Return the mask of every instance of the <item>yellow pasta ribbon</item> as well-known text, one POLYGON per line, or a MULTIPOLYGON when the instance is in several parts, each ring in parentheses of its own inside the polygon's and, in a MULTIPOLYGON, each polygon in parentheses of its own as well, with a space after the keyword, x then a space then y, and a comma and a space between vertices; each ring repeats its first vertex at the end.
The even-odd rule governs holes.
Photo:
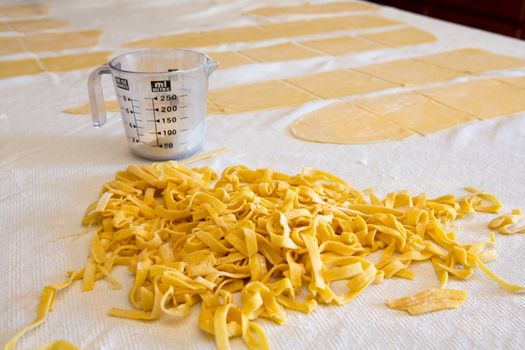
MULTIPOLYGON (((20 337, 43 322, 51 309, 57 291, 82 278, 83 291, 92 291, 98 280, 105 279, 114 290, 123 287, 112 273, 114 266, 125 265, 135 278, 128 294, 131 309, 110 308, 109 315, 150 322, 163 317, 187 317, 192 305, 200 303, 199 328, 215 337, 217 349, 229 349, 229 338, 241 337, 249 349, 270 349, 270 344, 262 329, 256 322, 258 318, 265 318, 278 324, 286 323, 286 308, 310 314, 319 303, 340 305, 350 302, 372 283, 379 283, 385 278, 416 279, 411 264, 426 261, 432 263, 441 287, 389 302, 387 306, 416 314, 461 306, 466 298, 466 292, 446 289, 449 278, 468 279, 479 269, 507 290, 516 293, 524 288, 502 280, 484 265, 497 257, 496 250, 486 248, 495 244, 493 235, 488 243, 463 244, 456 239, 457 233, 451 230, 453 221, 475 212, 495 213, 501 209, 501 203, 492 195, 469 187, 467 197, 457 199, 453 194, 430 199, 425 195, 412 196, 407 192, 390 193, 380 200, 371 189, 358 191, 336 176, 323 171, 308 168, 293 176, 267 169, 251 169, 242 165, 226 168, 219 177, 211 168, 189 168, 183 163, 170 161, 148 165, 132 165, 116 174, 114 180, 103 186, 99 198, 87 208, 82 224, 98 228, 91 239, 90 255, 84 269, 71 275, 64 284, 45 287, 35 320, 11 339, 5 349, 12 350, 20 337), (375 265, 366 258, 376 250, 383 250, 380 261, 375 265), (336 293, 333 284, 344 280, 345 291, 336 293), (240 292, 240 302, 233 296, 240 292)), ((505 234, 512 222, 506 215, 490 222, 489 227, 505 234)))

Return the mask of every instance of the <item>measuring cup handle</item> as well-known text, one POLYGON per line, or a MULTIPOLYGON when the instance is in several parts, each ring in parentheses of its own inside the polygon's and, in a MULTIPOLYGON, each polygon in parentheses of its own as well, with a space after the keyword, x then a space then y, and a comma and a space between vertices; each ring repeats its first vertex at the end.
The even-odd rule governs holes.
POLYGON ((94 127, 99 127, 103 125, 106 121, 106 114, 103 94, 101 82, 101 78, 103 74, 111 74, 110 70, 109 65, 105 64, 97 68, 90 73, 88 80, 88 91, 91 109, 93 124, 94 127))

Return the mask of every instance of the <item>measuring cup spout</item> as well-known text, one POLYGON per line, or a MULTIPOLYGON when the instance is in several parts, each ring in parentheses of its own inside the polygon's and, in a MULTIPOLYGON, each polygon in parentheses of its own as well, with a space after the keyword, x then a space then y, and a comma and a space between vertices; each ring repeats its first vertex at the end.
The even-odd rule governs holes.
POLYGON ((218 66, 218 62, 207 56, 204 64, 203 67, 208 77, 211 75, 218 66))

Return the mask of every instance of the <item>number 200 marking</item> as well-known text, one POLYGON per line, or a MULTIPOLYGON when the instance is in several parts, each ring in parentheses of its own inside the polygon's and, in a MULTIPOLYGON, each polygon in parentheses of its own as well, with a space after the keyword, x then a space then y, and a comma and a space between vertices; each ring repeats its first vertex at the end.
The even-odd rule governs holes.
POLYGON ((177 106, 168 106, 166 107, 162 107, 160 108, 160 112, 173 112, 177 111, 177 106))

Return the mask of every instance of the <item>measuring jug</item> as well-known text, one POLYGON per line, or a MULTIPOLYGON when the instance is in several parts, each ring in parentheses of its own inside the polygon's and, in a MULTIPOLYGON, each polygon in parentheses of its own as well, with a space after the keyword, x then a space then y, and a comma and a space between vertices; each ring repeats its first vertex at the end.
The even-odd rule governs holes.
POLYGON ((123 122, 129 145, 134 153, 146 158, 156 160, 164 160, 184 157, 197 149, 203 140, 205 128, 206 102, 209 76, 219 64, 203 53, 186 49, 160 49, 158 50, 144 50, 127 53, 112 59, 109 63, 94 70, 88 78, 88 88, 94 127, 100 127, 107 121, 100 79, 103 74, 112 75, 123 122))

